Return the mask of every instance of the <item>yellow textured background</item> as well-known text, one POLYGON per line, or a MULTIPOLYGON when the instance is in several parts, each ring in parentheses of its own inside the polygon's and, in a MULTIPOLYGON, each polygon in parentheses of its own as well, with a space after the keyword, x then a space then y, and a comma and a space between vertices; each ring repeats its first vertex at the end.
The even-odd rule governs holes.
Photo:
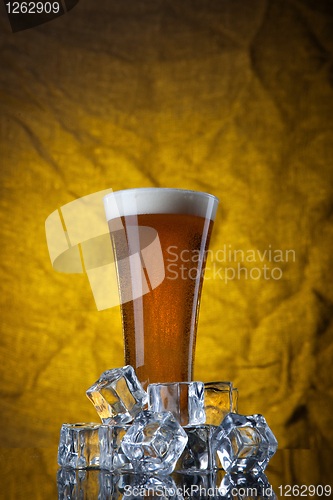
MULTIPOLYGON (((1 246, 0 277, 1 288, 0 397, 2 446, 48 446, 58 442, 61 423, 99 421, 84 392, 105 369, 123 365, 122 335, 119 309, 97 312, 86 275, 59 274, 52 269, 46 245, 44 223, 49 214, 72 200, 106 188, 119 189, 148 186, 185 188, 210 192, 221 198, 211 246, 215 252, 224 247, 244 250, 295 250, 296 260, 278 264, 284 273, 280 280, 235 279, 226 283, 217 276, 204 284, 198 333, 195 375, 196 380, 232 380, 240 390, 240 413, 263 413, 282 447, 332 447, 333 379, 332 365, 333 343, 332 315, 333 171, 332 165, 333 93, 333 8, 326 0, 183 0, 102 1, 82 0, 71 12, 45 25, 15 34, 11 32, 2 1, 0 6, 1 246)), ((246 264, 248 268, 264 266, 259 262, 246 264)), ((263 262, 271 269, 277 265, 267 260, 263 262)))

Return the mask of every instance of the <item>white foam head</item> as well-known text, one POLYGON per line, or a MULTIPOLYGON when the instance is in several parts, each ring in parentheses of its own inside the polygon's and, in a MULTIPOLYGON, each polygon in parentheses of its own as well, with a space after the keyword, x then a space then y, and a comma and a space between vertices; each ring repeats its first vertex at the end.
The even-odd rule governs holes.
POLYGON ((201 192, 187 190, 167 188, 139 188, 113 192, 107 195, 103 199, 106 215, 108 221, 117 218, 124 216, 147 214, 181 214, 194 215, 210 219, 214 221, 219 201, 216 197, 210 194, 201 192))

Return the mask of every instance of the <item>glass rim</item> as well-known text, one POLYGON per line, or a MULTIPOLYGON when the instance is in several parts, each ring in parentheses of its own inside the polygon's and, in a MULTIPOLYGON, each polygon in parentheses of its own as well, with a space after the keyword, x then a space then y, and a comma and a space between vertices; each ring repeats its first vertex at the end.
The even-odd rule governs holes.
POLYGON ((233 382, 229 381, 211 381, 207 382, 204 382, 205 387, 207 385, 212 385, 223 384, 231 386, 233 386, 233 382))
POLYGON ((62 427, 66 427, 77 428, 77 429, 82 428, 87 428, 87 427, 91 429, 99 427, 104 424, 100 424, 95 422, 86 423, 82 423, 78 422, 79 423, 64 423, 63 422, 62 427))
POLYGON ((115 191, 109 193, 103 197, 103 200, 106 199, 112 195, 135 192, 162 192, 160 191, 169 192, 173 192, 181 194, 197 195, 210 198, 215 200, 215 201, 219 202, 219 200, 216 196, 206 192, 184 189, 177 188, 155 187, 143 187, 141 188, 133 188, 115 191))
POLYGON ((159 386, 171 386, 184 385, 197 384, 201 385, 202 383, 203 385, 205 384, 201 381, 184 381, 180 382, 170 382, 152 383, 148 385, 148 388, 154 386, 154 387, 159 386))

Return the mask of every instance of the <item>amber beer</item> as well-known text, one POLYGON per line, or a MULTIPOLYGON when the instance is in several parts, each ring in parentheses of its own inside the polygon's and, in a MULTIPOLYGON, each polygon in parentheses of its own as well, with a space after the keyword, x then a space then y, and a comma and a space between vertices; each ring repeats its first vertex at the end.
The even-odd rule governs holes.
POLYGON ((152 188, 144 188, 116 192, 106 196, 104 200, 117 269, 125 349, 125 363, 133 366, 139 379, 145 388, 150 383, 188 381, 192 380, 196 336, 199 305, 208 247, 218 202, 214 196, 204 193, 183 190, 152 188))

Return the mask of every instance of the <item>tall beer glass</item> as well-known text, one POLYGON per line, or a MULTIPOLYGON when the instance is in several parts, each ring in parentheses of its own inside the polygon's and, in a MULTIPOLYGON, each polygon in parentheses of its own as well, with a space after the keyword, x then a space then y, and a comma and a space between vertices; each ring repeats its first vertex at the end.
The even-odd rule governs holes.
POLYGON ((185 190, 161 188, 142 188, 114 192, 104 197, 104 203, 116 264, 123 328, 125 352, 125 363, 133 366, 140 381, 145 389, 149 383, 191 381, 192 377, 200 296, 202 287, 208 247, 219 199, 209 194, 185 190))

